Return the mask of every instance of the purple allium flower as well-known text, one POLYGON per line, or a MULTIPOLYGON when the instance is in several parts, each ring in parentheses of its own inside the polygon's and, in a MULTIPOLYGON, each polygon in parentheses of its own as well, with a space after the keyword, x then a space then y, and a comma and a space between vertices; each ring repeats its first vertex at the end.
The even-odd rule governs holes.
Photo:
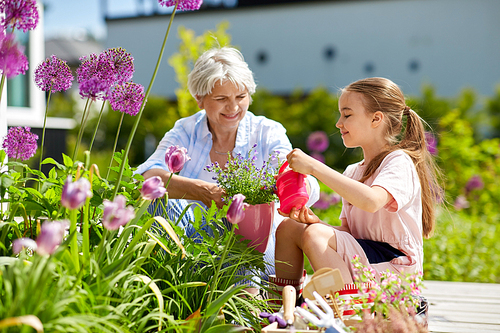
POLYGON ((117 85, 114 88, 109 99, 110 104, 113 110, 123 112, 133 116, 137 115, 140 110, 141 105, 144 98, 144 87, 140 84, 129 82, 125 82, 125 83, 117 85))
POLYGON ((113 71, 115 78, 116 84, 122 84, 130 80, 133 76, 134 70, 133 58, 130 53, 127 53, 125 49, 120 47, 116 48, 111 48, 103 52, 101 56, 102 56, 104 61, 108 61, 113 71))
POLYGON ((70 68, 64 60, 58 59, 54 54, 49 58, 48 58, 37 67, 35 71, 34 78, 35 84, 43 91, 65 91, 71 87, 74 78, 70 68))
POLYGON ((329 140, 327 134, 323 131, 315 131, 310 134, 307 139, 307 147, 309 151, 321 153, 325 151, 328 148, 329 144, 329 140))
POLYGON ((18 44, 15 40, 14 34, 10 33, 5 34, 0 32, 0 69, 1 73, 7 77, 8 79, 16 76, 20 74, 24 74, 28 68, 29 64, 27 57, 24 54, 24 47, 18 44))
POLYGON ((199 9, 203 1, 204 0, 158 0, 158 3, 162 6, 168 7, 173 6, 175 6, 177 2, 178 4, 178 10, 184 11, 197 10, 199 9))
POLYGON ((454 203, 454 207, 457 211, 462 209, 467 208, 469 207, 469 203, 465 197, 466 196, 460 195, 456 198, 456 199, 454 203))
POLYGON ((152 200, 163 197, 165 195, 166 191, 164 184, 160 176, 155 176, 147 179, 144 182, 140 192, 141 192, 142 197, 147 200, 152 200))
POLYGON ((43 255, 52 254, 62 242, 65 232, 69 226, 68 221, 64 220, 62 221, 57 221, 51 222, 47 221, 42 224, 40 232, 36 240, 37 246, 37 254, 43 255))
POLYGON ((115 84, 115 74, 110 62, 102 53, 99 56, 93 53, 88 57, 84 56, 80 58, 81 63, 77 71, 77 81, 79 84, 79 93, 83 98, 100 99, 106 99, 108 96, 110 88, 115 84))
POLYGON ((226 216, 228 221, 233 224, 237 224, 242 221, 245 215, 244 209, 245 209, 249 206, 246 202, 245 204, 244 201, 246 197, 242 194, 237 194, 233 196, 233 199, 229 207, 227 212, 227 216, 226 216))
POLYGON ((335 193, 332 193, 330 197, 330 201, 331 205, 335 205, 339 203, 342 199, 340 195, 334 192, 335 193))
POLYGON ((8 157, 14 159, 19 159, 23 161, 31 158, 35 154, 37 149, 37 145, 36 141, 39 137, 37 135, 30 132, 31 128, 29 127, 11 127, 3 141, 2 147, 5 151, 8 157))
POLYGON ((478 189, 482 189, 484 186, 484 184, 480 176, 478 175, 473 175, 468 181, 465 187, 466 194, 473 190, 478 189))
POLYGON ((323 154, 318 152, 313 151, 310 155, 310 156, 319 161, 323 163, 325 163, 325 158, 323 154))
POLYGON ((183 147, 175 146, 170 146, 167 150, 165 156, 165 162, 169 169, 171 173, 176 173, 182 170, 186 162, 191 159, 187 154, 187 149, 183 147))
POLYGON ((37 9, 35 0, 0 0, 0 12, 5 13, 5 17, 1 18, 1 24, 4 28, 4 29, 10 26, 13 30, 16 28, 25 32, 32 29, 36 28, 39 18, 39 14, 37 9))
POLYGON ((109 230, 116 230, 128 223, 131 219, 135 217, 134 209, 131 207, 126 207, 126 198, 122 195, 117 195, 114 200, 115 201, 104 200, 103 205, 104 203, 103 219, 102 223, 105 228, 109 230))
POLYGON ((325 210, 329 208, 331 204, 330 203, 330 197, 327 193, 323 192, 320 192, 320 195, 318 201, 316 201, 313 205, 314 208, 322 210, 325 210))
POLYGON ((66 181, 63 187, 61 198, 61 205, 69 209, 77 209, 81 207, 85 203, 86 199, 92 196, 91 187, 90 182, 86 178, 80 177, 77 181, 73 182, 71 180, 71 176, 68 176, 66 181))
POLYGON ((425 138, 428 150, 431 155, 437 155, 438 152, 437 147, 437 140, 435 136, 430 132, 425 132, 425 138))
POLYGON ((35 241, 29 238, 18 238, 20 239, 15 239, 12 244, 13 252, 15 254, 19 254, 22 250, 24 248, 26 249, 37 250, 37 245, 35 241))

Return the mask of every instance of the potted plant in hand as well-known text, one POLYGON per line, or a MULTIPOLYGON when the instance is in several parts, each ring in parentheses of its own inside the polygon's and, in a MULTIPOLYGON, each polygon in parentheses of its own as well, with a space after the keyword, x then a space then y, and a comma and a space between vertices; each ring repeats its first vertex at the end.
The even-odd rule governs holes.
POLYGON ((249 246, 254 247, 259 251, 264 253, 267 247, 267 243, 272 227, 274 216, 276 196, 276 184, 277 168, 273 167, 280 164, 278 156, 279 152, 275 152, 269 155, 268 160, 260 167, 254 163, 257 159, 255 150, 256 143, 245 156, 238 154, 234 156, 228 153, 228 163, 222 168, 217 162, 207 166, 207 171, 215 173, 214 178, 219 186, 225 190, 226 196, 222 199, 228 203, 233 200, 236 194, 241 194, 245 197, 244 203, 248 204, 245 209, 245 216, 241 221, 237 223, 238 227, 235 229, 235 233, 243 236, 243 238, 250 240, 249 246))

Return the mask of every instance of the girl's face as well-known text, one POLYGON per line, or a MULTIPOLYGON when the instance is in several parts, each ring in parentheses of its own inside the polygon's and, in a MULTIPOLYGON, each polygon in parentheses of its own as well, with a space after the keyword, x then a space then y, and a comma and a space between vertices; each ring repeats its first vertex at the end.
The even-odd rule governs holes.
POLYGON ((237 129, 239 123, 245 115, 250 103, 250 97, 247 90, 239 90, 239 87, 228 80, 227 80, 222 83, 217 82, 211 92, 198 101, 198 105, 201 109, 205 109, 209 123, 212 128, 217 128, 222 130, 233 129, 237 129))
POLYGON ((374 137, 373 124, 374 119, 373 114, 366 112, 363 102, 363 94, 356 92, 344 91, 339 100, 339 105, 340 117, 335 126, 339 128, 344 144, 347 148, 366 147, 378 140, 374 137))

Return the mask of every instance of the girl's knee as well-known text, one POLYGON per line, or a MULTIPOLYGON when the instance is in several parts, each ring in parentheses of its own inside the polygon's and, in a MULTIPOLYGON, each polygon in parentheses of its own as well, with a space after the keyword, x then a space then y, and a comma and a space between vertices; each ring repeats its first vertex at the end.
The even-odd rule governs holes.
POLYGON ((332 228, 326 227, 322 224, 312 224, 307 226, 302 234, 301 239, 302 243, 305 248, 313 246, 314 248, 316 244, 329 244, 332 240, 332 236, 335 240, 335 233, 332 228))

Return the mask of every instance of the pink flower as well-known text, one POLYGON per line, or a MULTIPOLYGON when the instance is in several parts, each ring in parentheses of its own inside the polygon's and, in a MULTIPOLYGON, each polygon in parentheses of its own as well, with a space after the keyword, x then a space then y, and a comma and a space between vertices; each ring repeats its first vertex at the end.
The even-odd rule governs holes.
POLYGON ((15 40, 14 34, 10 33, 0 33, 0 70, 3 75, 5 75, 8 79, 16 76, 20 74, 24 74, 28 69, 29 63, 27 58, 24 54, 24 47, 19 45, 15 40))
POLYGON ((168 7, 173 6, 175 6, 177 2, 178 4, 178 9, 182 11, 194 10, 198 10, 202 4, 203 0, 158 0, 158 3, 162 6, 168 7))
POLYGON ((163 197, 165 195, 166 191, 164 184, 160 176, 155 176, 149 178, 145 180, 141 189, 141 194, 144 199, 148 200, 152 200, 163 197))
POLYGON ((53 254, 57 248, 61 243, 63 239, 65 232, 69 226, 69 223, 64 220, 63 221, 45 222, 42 224, 40 233, 36 239, 37 249, 37 253, 41 255, 53 254))
POLYGON ((117 195, 114 200, 115 201, 104 200, 103 205, 104 203, 103 219, 102 223, 105 228, 109 230, 116 230, 128 223, 132 219, 135 217, 134 209, 131 207, 126 207, 126 198, 122 195, 117 195))
POLYGON ((325 158, 323 154, 315 151, 313 151, 310 155, 310 156, 319 161, 322 163, 325 163, 325 158))
POLYGON ((227 214, 227 220, 233 224, 237 224, 242 221, 245 215, 244 209, 249 206, 248 204, 244 203, 245 197, 243 194, 237 194, 233 196, 233 199, 229 207, 227 214))
POLYGON ((12 29, 16 28, 25 32, 34 29, 38 25, 39 16, 35 0, 0 0, 0 12, 5 13, 5 17, 1 18, 1 25, 5 28, 10 26, 12 29))
POLYGON ((134 116, 138 114, 144 98, 144 87, 139 84, 131 82, 126 82, 113 87, 109 100, 111 106, 113 110, 123 112, 128 114, 134 116))
POLYGON ((35 84, 43 91, 49 91, 53 92, 60 91, 65 91, 71 87, 74 78, 70 69, 66 62, 57 58, 54 54, 49 58, 48 58, 37 67, 35 71, 34 78, 35 84))
POLYGON ((425 139, 429 153, 432 155, 437 155, 438 152, 437 147, 437 140, 435 136, 430 132, 425 132, 425 139))
POLYGON ((61 204, 65 207, 69 209, 77 209, 81 207, 85 202, 87 198, 92 196, 91 187, 90 182, 85 178, 81 178, 74 182, 71 181, 71 176, 68 176, 66 181, 63 187, 61 198, 61 204))
POLYGON ((22 251, 23 247, 25 249, 37 250, 37 245, 35 241, 29 238, 18 238, 20 239, 15 239, 12 244, 13 252, 14 254, 18 254, 22 251))
POLYGON ((465 187, 466 193, 468 193, 473 190, 478 189, 482 189, 484 186, 484 184, 481 177, 478 175, 473 175, 468 181, 465 187))
POLYGON ((323 131, 316 131, 311 133, 307 139, 307 148, 312 152, 316 152, 320 153, 325 152, 329 145, 329 140, 327 134, 323 131))
POLYGON ((170 146, 167 150, 165 156, 165 162, 171 172, 174 173, 180 172, 183 168, 185 163, 191 159, 187 154, 187 149, 183 147, 175 146, 170 146))
POLYGON ((35 134, 30 132, 32 128, 28 127, 11 127, 8 132, 2 144, 2 147, 5 151, 8 157, 14 159, 27 160, 34 156, 36 152, 37 148, 37 142, 38 136, 35 134))
POLYGON ((469 207, 469 203, 465 197, 466 196, 460 195, 456 198, 456 199, 454 203, 454 208, 458 211, 469 207))

